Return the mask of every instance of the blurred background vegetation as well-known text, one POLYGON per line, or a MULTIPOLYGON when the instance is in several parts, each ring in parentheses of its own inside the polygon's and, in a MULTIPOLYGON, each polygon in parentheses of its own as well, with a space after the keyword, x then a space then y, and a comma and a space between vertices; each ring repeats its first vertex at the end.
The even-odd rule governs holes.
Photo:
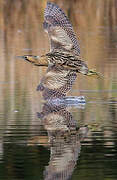
MULTIPOLYGON (((35 104, 38 98, 40 98, 40 93, 36 93, 36 88, 46 69, 44 68, 33 67, 30 63, 27 63, 16 58, 17 55, 31 54, 36 55, 41 55, 49 51, 49 43, 47 34, 43 30, 43 25, 42 27, 44 9, 46 6, 47 0, 1 0, 0 3, 0 71, 1 93, 1 99, 4 103, 5 107, 9 107, 9 105, 17 108, 17 104, 23 104, 25 107, 24 97, 27 95, 29 98, 31 103, 35 104)), ((81 93, 77 90, 113 90, 113 95, 115 97, 114 91, 117 87, 116 79, 117 75, 116 67, 117 49, 117 0, 73 0, 53 0, 52 2, 57 3, 65 12, 68 16, 74 28, 76 34, 79 40, 80 40, 82 56, 86 59, 90 68, 95 68, 104 75, 104 79, 100 81, 92 78, 88 78, 80 75, 75 84, 73 90, 69 93, 73 95, 78 95, 81 93)), ((102 93, 104 98, 113 96, 109 93, 102 93)), ((0 109, 4 109, 3 104, 2 104, 0 109)))

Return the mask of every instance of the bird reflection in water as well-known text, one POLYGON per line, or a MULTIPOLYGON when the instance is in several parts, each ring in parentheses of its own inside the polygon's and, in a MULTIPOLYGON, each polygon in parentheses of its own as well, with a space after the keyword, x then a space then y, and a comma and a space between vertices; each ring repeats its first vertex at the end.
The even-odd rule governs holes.
POLYGON ((24 59, 32 63, 37 66, 44 65, 48 67, 46 73, 37 88, 37 90, 41 91, 44 99, 48 101, 43 105, 42 112, 38 112, 37 114, 40 123, 47 132, 46 136, 41 135, 33 137, 28 141, 28 145, 42 145, 50 149, 50 159, 47 167, 45 167, 44 174, 44 179, 47 180, 66 180, 70 178, 72 174, 78 159, 81 149, 81 141, 83 141, 88 131, 88 127, 78 127, 78 123, 73 117, 69 110, 71 105, 80 104, 80 107, 84 107, 85 101, 83 97, 79 98, 71 97, 66 97, 67 92, 71 89, 74 82, 77 76, 77 72, 87 75, 91 74, 86 64, 82 59, 80 55, 80 51, 79 44, 77 40, 72 27, 67 17, 59 7, 52 3, 48 3, 46 8, 44 18, 45 18, 44 25, 44 29, 48 32, 50 40, 51 48, 50 53, 40 57, 32 56, 23 56, 24 59))
MULTIPOLYGON (((40 57, 31 55, 19 56, 37 66, 47 66, 47 70, 45 74, 37 88, 37 90, 41 91, 44 99, 48 101, 43 105, 42 112, 38 112, 37 115, 40 120, 39 121, 43 127, 47 132, 47 134, 43 139, 41 135, 32 138, 28 141, 28 145, 34 145, 36 144, 45 146, 50 148, 50 160, 48 165, 45 169, 44 174, 44 180, 52 180, 57 179, 62 180, 66 180, 70 178, 74 169, 80 153, 81 147, 80 141, 83 141, 88 131, 88 127, 78 127, 78 122, 74 119, 72 115, 69 111, 70 107, 70 104, 66 103, 69 98, 69 101, 76 102, 76 98, 71 97, 66 97, 67 92, 71 89, 74 82, 77 76, 77 73, 81 73, 88 76, 91 75, 99 75, 94 71, 89 69, 85 61, 81 57, 80 52, 80 48, 79 43, 74 32, 71 24, 66 16, 62 10, 56 5, 52 3, 47 3, 44 15, 44 22, 43 26, 46 32, 48 33, 50 41, 50 52, 40 57), (57 101, 52 101, 52 99, 61 99, 57 101), (41 142, 44 140, 44 143, 41 142)), ((84 98, 81 98, 84 105, 84 98)))
POLYGON ((44 179, 47 180, 52 180, 56 179, 61 180, 66 180, 70 178, 73 172, 79 156, 80 155, 81 147, 81 140, 82 142, 87 135, 88 130, 87 126, 82 127, 78 127, 78 123, 73 117, 70 111, 70 103, 68 107, 64 104, 55 105, 55 104, 48 102, 43 105, 42 111, 37 113, 38 118, 41 123, 41 127, 43 124, 43 128, 47 131, 48 136, 43 139, 41 136, 36 136, 32 138, 28 141, 28 145, 42 145, 49 148, 50 150, 50 159, 48 164, 49 165, 45 167, 44 174, 44 179))

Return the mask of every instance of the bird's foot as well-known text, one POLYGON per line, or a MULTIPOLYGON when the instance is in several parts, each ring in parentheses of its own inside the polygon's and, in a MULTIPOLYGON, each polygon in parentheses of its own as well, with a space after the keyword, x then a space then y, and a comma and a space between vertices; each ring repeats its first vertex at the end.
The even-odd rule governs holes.
POLYGON ((102 79, 103 77, 104 76, 100 73, 95 71, 97 70, 93 69, 89 69, 87 75, 87 76, 91 76, 96 77, 102 79))

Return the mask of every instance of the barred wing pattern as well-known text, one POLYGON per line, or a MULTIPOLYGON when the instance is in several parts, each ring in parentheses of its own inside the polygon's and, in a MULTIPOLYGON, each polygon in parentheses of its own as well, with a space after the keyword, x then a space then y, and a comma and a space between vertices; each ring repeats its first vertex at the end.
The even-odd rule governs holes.
POLYGON ((48 32, 51 43, 51 51, 55 49, 60 49, 72 52, 77 55, 81 54, 80 53, 80 47, 72 26, 64 12, 56 5, 53 3, 48 2, 47 4, 47 8, 46 6, 44 16, 44 21, 43 26, 45 30, 46 31, 48 32))
POLYGON ((42 112, 38 112, 37 114, 38 118, 43 119, 44 125, 45 127, 46 125, 46 130, 51 130, 51 131, 55 130, 58 131, 56 130, 64 131, 68 130, 68 129, 72 131, 72 130, 76 130, 78 126, 77 122, 73 117, 72 115, 68 110, 65 105, 55 105, 50 102, 52 101, 44 103, 44 105, 42 109, 42 112))
POLYGON ((37 90, 42 91, 43 98, 47 100, 47 99, 54 98, 60 98, 66 96, 66 94, 72 87, 72 85, 76 78, 76 73, 70 70, 67 70, 60 66, 50 65, 52 66, 49 66, 45 75, 42 79, 41 82, 37 88, 37 90))

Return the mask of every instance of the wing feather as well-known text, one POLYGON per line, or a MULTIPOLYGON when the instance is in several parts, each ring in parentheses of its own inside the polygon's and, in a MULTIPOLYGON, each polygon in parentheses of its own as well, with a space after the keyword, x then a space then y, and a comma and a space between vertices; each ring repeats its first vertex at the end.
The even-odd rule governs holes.
POLYGON ((75 80, 77 75, 75 74, 77 73, 70 71, 72 70, 67 70, 61 67, 52 65, 53 66, 49 66, 45 75, 42 79, 41 82, 37 88, 37 90, 42 91, 42 92, 44 99, 54 98, 58 98, 66 96, 66 94, 72 87, 72 85, 75 80))
POLYGON ((46 6, 44 16, 44 21, 43 26, 45 30, 46 31, 48 32, 51 43, 51 50, 58 49, 63 49, 67 51, 71 51, 77 55, 81 54, 80 53, 80 46, 77 39, 72 26, 64 12, 56 5, 53 3, 48 2, 47 4, 47 8, 46 6))

